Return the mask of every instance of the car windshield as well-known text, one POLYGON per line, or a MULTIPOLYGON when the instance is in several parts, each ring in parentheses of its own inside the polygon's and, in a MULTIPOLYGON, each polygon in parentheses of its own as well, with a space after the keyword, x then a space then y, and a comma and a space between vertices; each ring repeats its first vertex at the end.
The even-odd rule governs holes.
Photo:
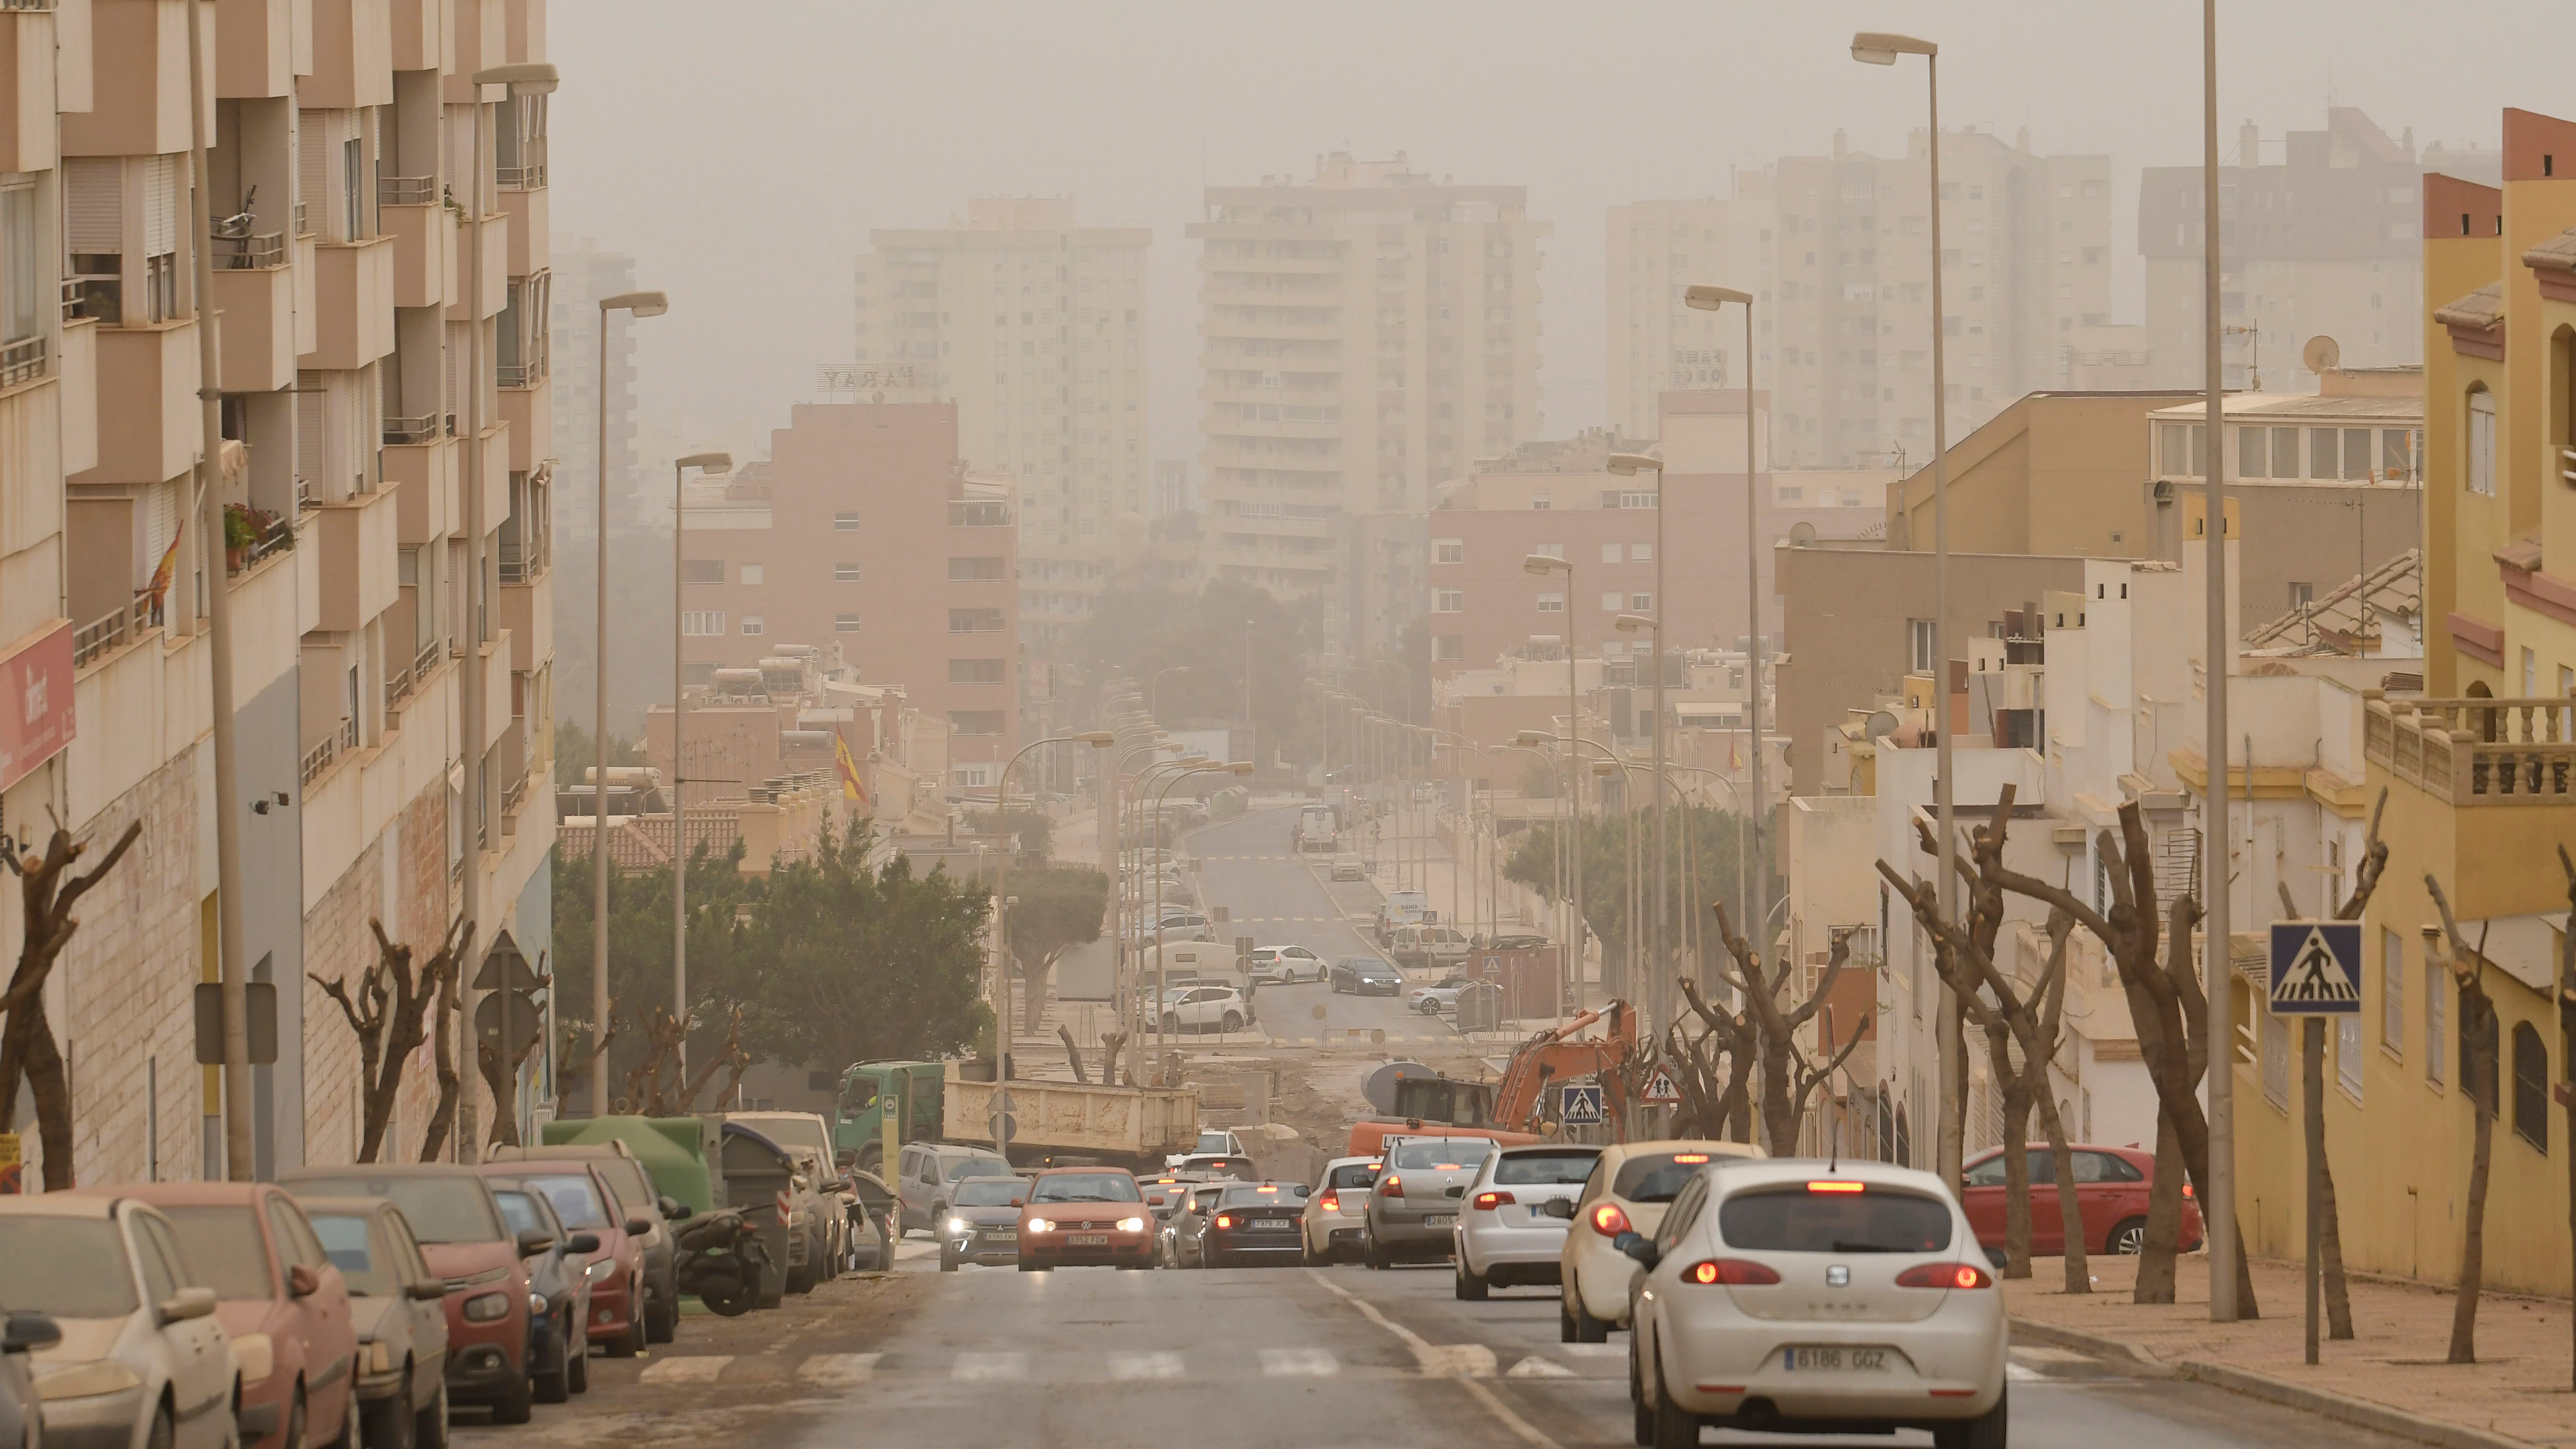
POLYGON ((1547 1152, 1508 1153, 1497 1163, 1492 1181, 1496 1186, 1578 1185, 1586 1181, 1598 1157, 1598 1152, 1551 1151, 1547 1152))
POLYGON ((1280 1185, 1234 1185, 1224 1190, 1216 1204, 1221 1208, 1268 1206, 1294 1206, 1295 1198, 1280 1185))
POLYGON ((950 1162, 944 1173, 945 1180, 952 1182, 969 1177, 1005 1175, 1010 1171, 1008 1160, 995 1157, 967 1157, 950 1162))
POLYGON ((1635 1155, 1622 1163, 1610 1186, 1610 1194, 1632 1203, 1669 1203, 1700 1169, 1719 1157, 1708 1152, 1677 1151, 1635 1155))
POLYGON ((309 1218, 331 1262, 340 1269, 349 1292, 356 1296, 393 1296, 399 1286, 386 1255, 376 1254, 370 1239, 368 1219, 363 1215, 315 1213, 309 1218))
POLYGON ((1064 1202, 1142 1202, 1134 1177, 1122 1173, 1097 1173, 1066 1173, 1052 1174, 1038 1178, 1028 1201, 1035 1203, 1064 1202))
POLYGON ((1380 1171, 1380 1163, 1352 1163, 1332 1168, 1327 1175, 1326 1187, 1337 1191, 1366 1190, 1372 1186, 1380 1171))
POLYGON ((1203 1131, 1199 1135, 1195 1151, 1199 1153, 1211 1153, 1222 1154, 1232 1150, 1231 1132, 1209 1132, 1203 1131))
POLYGON ((176 1231, 196 1284, 214 1289, 219 1298, 229 1300, 268 1300, 276 1294, 268 1273, 268 1256, 254 1208, 247 1206, 176 1206, 163 1209, 176 1231))
POLYGON ((1805 1186, 1743 1192, 1724 1201, 1719 1212, 1720 1234, 1729 1246, 1747 1250, 1828 1253, 1930 1253, 1948 1248, 1952 1235, 1952 1215, 1948 1203, 1911 1193, 1870 1187, 1862 1191, 1820 1192, 1805 1186))
POLYGON ((0 1219, 0 1303, 12 1310, 39 1312, 63 1318, 117 1318, 136 1311, 137 1301, 119 1233, 108 1219, 14 1216, 0 1219))
POLYGON ((424 1244, 470 1243, 500 1241, 506 1236, 490 1209, 486 1195, 477 1183, 466 1177, 425 1176, 298 1178, 292 1185, 298 1195, 376 1197, 390 1199, 402 1210, 417 1240, 424 1244))
POLYGON ((495 1191, 494 1195, 513 1235, 533 1231, 551 1233, 551 1229, 540 1213, 532 1196, 519 1190, 502 1189, 495 1191))
POLYGON ((1455 1170, 1479 1165, 1494 1149, 1494 1143, 1487 1138, 1418 1140, 1401 1144, 1389 1160, 1389 1166, 1399 1170, 1455 1170))
POLYGON ((994 1207, 1019 1205, 1027 1199, 1029 1186, 1026 1179, 986 1177, 964 1179, 958 1183, 953 1205, 960 1207, 994 1207))
POLYGON ((833 1148, 828 1133, 819 1119, 797 1114, 772 1117, 763 1116, 747 1119, 747 1123, 782 1146, 790 1148, 809 1148, 830 1158, 833 1148))
POLYGON ((644 1205, 655 1204, 658 1197, 640 1164, 631 1159, 610 1158, 599 1160, 599 1170, 609 1183, 612 1190, 622 1203, 634 1205, 636 1211, 642 1212, 644 1205))
POLYGON ((533 1176, 519 1180, 524 1188, 544 1194, 560 1219, 569 1227, 579 1229, 597 1229, 611 1226, 594 1183, 586 1174, 533 1176))

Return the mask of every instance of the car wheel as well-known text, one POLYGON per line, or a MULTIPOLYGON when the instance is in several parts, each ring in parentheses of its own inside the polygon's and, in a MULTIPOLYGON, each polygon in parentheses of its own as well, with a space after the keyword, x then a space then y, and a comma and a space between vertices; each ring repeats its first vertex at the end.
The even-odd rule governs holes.
POLYGON ((533 1375, 532 1393, 536 1402, 548 1404, 563 1404, 570 1398, 570 1344, 568 1334, 559 1338, 556 1361, 553 1367, 533 1375))
POLYGON ((1975 1419, 1936 1428, 1934 1432, 1935 1449, 2007 1449, 2008 1409, 2008 1386, 2006 1386, 1991 1409, 1975 1419))
POLYGON ((2126 1219, 2114 1226, 2109 1235, 2106 1246, 2107 1251, 2115 1255, 2135 1256, 2142 1253, 2147 1224, 2145 1217, 2126 1219))
POLYGON ((587 1393, 587 1364, 589 1360, 589 1342, 585 1324, 578 1335, 568 1344, 567 1371, 567 1385, 573 1394, 587 1393))
POLYGON ((953 1273, 959 1271, 959 1260, 954 1254, 943 1249, 939 1257, 938 1270, 943 1273, 953 1273))
POLYGON ((1569 1284, 1562 1292, 1560 1308, 1560 1343, 1577 1343, 1577 1329, 1572 1309, 1573 1291, 1569 1284))
POLYGON ((1368 1234, 1364 1240, 1363 1259, 1366 1266, 1373 1270, 1388 1270, 1391 1266, 1391 1260, 1385 1248, 1373 1234, 1368 1234))
POLYGON ((1230 1033, 1241 1031, 1244 1021, 1238 1013, 1227 1011, 1220 1022, 1222 1032, 1230 1033))
POLYGON ((414 1449, 449 1449, 449 1397, 442 1382, 432 1403, 414 1413, 414 1449))
POLYGON ((678 1314, 675 1278, 669 1290, 655 1295, 647 1303, 644 1318, 647 1344, 670 1343, 675 1338, 678 1314))
POLYGON ((1654 1406, 1651 1449, 1696 1449, 1700 1442, 1701 1421, 1698 1415, 1683 1409, 1673 1401, 1668 1386, 1659 1374, 1654 1406))
POLYGON ((419 1428, 413 1388, 412 1365, 406 1362, 403 1378, 394 1395, 371 1409, 353 1399, 352 1416, 355 1431, 350 1442, 350 1449, 358 1449, 362 1440, 366 1449, 416 1449, 419 1428))
POLYGON ((1226 1266, 1225 1258, 1220 1250, 1202 1249, 1201 1266, 1207 1269, 1218 1269, 1226 1266))
POLYGON ((1456 1259, 1454 1290, 1456 1299, 1464 1301, 1485 1301, 1488 1297, 1489 1285, 1487 1280, 1470 1268, 1465 1257, 1461 1253, 1456 1259))
POLYGON ((1175 1013, 1165 1013, 1161 1019, 1161 1029, 1167 1034, 1177 1035, 1181 1029, 1181 1021, 1175 1013))
POLYGON ((1652 1446, 1654 1442, 1655 1414, 1645 1400, 1639 1375, 1635 1348, 1632 1342, 1629 1365, 1629 1392, 1632 1402, 1632 1441, 1639 1446, 1652 1446))
POLYGON ((492 1422, 497 1425, 519 1425, 528 1423, 532 1419, 533 1385, 531 1377, 523 1372, 514 1374, 504 1383, 491 1405, 492 1422))
POLYGON ((1578 1294, 1568 1294, 1572 1301, 1572 1312, 1576 1337, 1574 1341, 1585 1343, 1602 1343, 1607 1341, 1612 1325, 1609 1321, 1589 1315, 1578 1294))
POLYGON ((166 1406, 156 1410, 146 1441, 146 1449, 175 1449, 175 1425, 170 1411, 166 1406))
POLYGON ((280 1441, 281 1449, 307 1449, 308 1407, 304 1385, 299 1381, 295 1386, 284 1433, 280 1441))
POLYGON ((1436 999, 1426 998, 1417 1009, 1424 1016, 1437 1016, 1440 1011, 1440 1006, 1436 999))

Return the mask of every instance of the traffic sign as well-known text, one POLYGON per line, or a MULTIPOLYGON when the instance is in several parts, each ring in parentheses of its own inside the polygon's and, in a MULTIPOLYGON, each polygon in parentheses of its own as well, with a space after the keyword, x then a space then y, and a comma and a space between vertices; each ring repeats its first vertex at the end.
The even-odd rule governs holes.
POLYGON ((988 1121, 989 1135, 997 1146, 1007 1146, 1016 1135, 1016 1123, 1013 1115, 1015 1104, 1007 1088, 997 1088, 988 1101, 988 1121))
POLYGON ((2362 928, 2358 921, 2284 921, 2271 924, 2269 936, 2270 1008, 2275 1015, 2357 1014, 2360 1008, 2362 928))
POLYGON ((1650 1103, 1671 1103, 1680 1101, 1679 1090, 1668 1069, 1658 1067, 1643 1089, 1641 1100, 1650 1103))
POLYGON ((1599 1084, 1565 1084, 1559 1088, 1560 1096, 1559 1118, 1566 1125, 1598 1125, 1604 1120, 1603 1089, 1599 1084))

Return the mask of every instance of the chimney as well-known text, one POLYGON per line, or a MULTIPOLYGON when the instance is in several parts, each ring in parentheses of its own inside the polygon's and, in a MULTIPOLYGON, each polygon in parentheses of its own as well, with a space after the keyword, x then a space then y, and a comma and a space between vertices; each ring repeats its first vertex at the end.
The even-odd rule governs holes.
POLYGON ((2239 152, 2238 163, 2239 167, 2251 167, 2260 165, 2260 143, 2259 130, 2255 123, 2249 119, 2240 126, 2239 152))
POLYGON ((1838 160, 1845 156, 1847 148, 1847 135, 1843 129, 1838 128, 1834 134, 1832 146, 1832 156, 1838 160))

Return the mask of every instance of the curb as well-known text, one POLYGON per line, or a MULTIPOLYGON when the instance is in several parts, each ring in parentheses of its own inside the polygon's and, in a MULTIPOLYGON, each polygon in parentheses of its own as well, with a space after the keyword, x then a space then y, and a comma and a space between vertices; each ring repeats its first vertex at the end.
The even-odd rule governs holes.
POLYGON ((2011 1336, 2017 1340, 2026 1339, 2131 1363, 2152 1377, 2169 1378, 2178 1376, 2176 1369, 2140 1346, 2121 1340, 2041 1322, 2014 1315, 2010 1320, 2011 1336))

